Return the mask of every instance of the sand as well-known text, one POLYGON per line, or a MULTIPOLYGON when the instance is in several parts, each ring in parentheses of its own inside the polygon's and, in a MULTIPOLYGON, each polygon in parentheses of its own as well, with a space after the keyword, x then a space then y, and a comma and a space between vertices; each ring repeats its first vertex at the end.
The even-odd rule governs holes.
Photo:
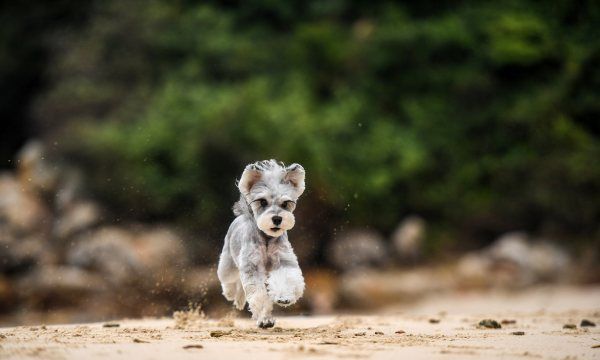
POLYGON ((105 323, 0 328, 0 359, 7 359, 165 359, 301 359, 305 358, 326 359, 438 359, 514 358, 531 359, 583 359, 600 358, 600 327, 579 327, 581 320, 587 319, 598 324, 600 320, 600 287, 577 288, 560 286, 530 289, 526 291, 509 293, 500 292, 458 293, 435 296, 410 306, 397 305, 369 315, 349 314, 326 316, 279 316, 275 329, 259 330, 250 319, 242 318, 208 319, 200 317, 199 313, 178 314, 176 318, 111 321, 108 328, 105 323), (488 329, 477 326, 481 319, 492 319, 504 323, 500 329, 488 329), (563 329, 564 324, 576 324, 575 329, 563 329))

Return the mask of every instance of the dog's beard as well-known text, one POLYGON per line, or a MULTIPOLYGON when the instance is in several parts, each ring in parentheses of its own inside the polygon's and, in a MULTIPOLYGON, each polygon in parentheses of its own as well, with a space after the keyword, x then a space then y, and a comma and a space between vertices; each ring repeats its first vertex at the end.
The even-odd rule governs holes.
POLYGON ((292 229, 295 224, 295 219, 293 214, 289 211, 285 211, 277 214, 282 217, 282 221, 280 225, 275 225, 272 220, 274 213, 266 212, 260 215, 256 220, 259 229, 269 236, 277 237, 282 235, 286 231, 292 229))

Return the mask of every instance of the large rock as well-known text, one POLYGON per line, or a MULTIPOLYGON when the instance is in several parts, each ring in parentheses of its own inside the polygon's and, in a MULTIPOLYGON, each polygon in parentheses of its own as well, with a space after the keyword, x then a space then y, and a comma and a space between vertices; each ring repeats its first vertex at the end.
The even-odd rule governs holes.
POLYGON ((59 239, 66 239, 82 231, 90 228, 98 224, 101 220, 101 212, 98 206, 94 202, 81 200, 77 201, 74 201, 65 207, 61 215, 55 221, 53 231, 54 236, 59 239))
POLYGON ((130 226, 131 230, 119 227, 104 227, 85 235, 82 235, 67 255, 68 264, 100 273, 113 285, 133 284, 138 287, 151 288, 158 291, 166 287, 173 287, 176 282, 181 280, 180 274, 187 261, 187 256, 181 239, 173 232, 165 228, 147 228, 130 226))
POLYGON ((31 306, 38 307, 44 304, 50 303, 55 304, 73 304, 84 300, 95 294, 100 294, 106 291, 105 283, 102 277, 91 272, 73 267, 63 266, 44 266, 36 269, 25 276, 18 279, 16 286, 19 297, 31 306))
POLYGON ((343 301, 346 305, 363 308, 374 308, 394 303, 414 301, 428 295, 452 290, 457 285, 454 274, 440 267, 435 268, 423 268, 402 271, 398 270, 382 271, 367 270, 353 271, 344 274, 341 279, 340 293, 343 301))
POLYGON ((13 176, 5 173, 0 175, 0 223, 6 223, 14 233, 19 235, 28 234, 41 231, 46 231, 49 227, 51 222, 50 213, 42 201, 33 193, 24 188, 13 176))
POLYGON ((417 216, 410 216, 403 220, 392 234, 391 238, 397 257, 403 262, 413 262, 417 260, 421 254, 426 230, 425 221, 421 218, 417 216))
POLYGON ((464 286, 485 287, 493 286, 510 287, 522 287, 541 282, 558 281, 568 276, 569 265, 571 261, 567 252, 551 242, 546 240, 532 240, 525 232, 510 232, 499 237, 492 245, 482 250, 466 254, 459 261, 457 267, 459 276, 464 286))
POLYGON ((141 273, 143 269, 142 265, 139 260, 133 242, 133 235, 124 229, 115 227, 103 227, 89 234, 83 235, 67 253, 67 264, 95 272, 102 275, 111 285, 121 285, 133 282, 141 273))
POLYGON ((157 290, 169 290, 176 286, 180 285, 182 271, 188 263, 187 253, 182 240, 176 233, 169 229, 160 227, 142 230, 134 238, 133 245, 139 262, 143 272, 147 274, 146 281, 157 290))
POLYGON ((333 313, 340 299, 340 282, 338 276, 331 271, 324 269, 317 268, 315 269, 307 269, 304 274, 306 288, 304 296, 304 300, 313 314, 326 314, 333 313))
POLYGON ((56 262, 56 252, 54 252, 47 240, 42 235, 30 235, 19 237, 15 237, 8 231, 6 226, 0 225, 0 272, 7 273, 17 273, 27 271, 36 266, 54 263, 56 262))
POLYGON ((28 142, 20 151, 17 155, 17 171, 19 179, 23 187, 35 192, 47 193, 55 191, 59 178, 59 172, 57 168, 50 163, 47 158, 47 151, 41 141, 34 140, 28 142))
POLYGON ((349 270, 357 268, 365 268, 381 266, 386 263, 388 259, 387 252, 387 247, 383 239, 378 233, 368 230, 351 230, 343 233, 336 236, 330 246, 328 252, 329 256, 328 261, 338 268, 345 270, 349 270))

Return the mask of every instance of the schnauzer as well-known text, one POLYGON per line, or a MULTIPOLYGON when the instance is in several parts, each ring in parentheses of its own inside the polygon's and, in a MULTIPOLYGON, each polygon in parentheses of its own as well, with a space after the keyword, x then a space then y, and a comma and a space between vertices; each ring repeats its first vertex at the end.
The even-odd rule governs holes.
POLYGON ((283 306, 288 306, 294 303, 302 296, 304 289, 304 280, 296 257, 288 239, 287 232, 296 224, 293 212, 296 206, 296 202, 305 189, 305 170, 298 164, 293 164, 287 167, 282 163, 271 160, 265 160, 248 165, 237 183, 241 198, 233 205, 233 212, 237 216, 230 226, 226 235, 217 271, 225 298, 233 303, 237 309, 243 310, 247 301, 253 317, 260 328, 274 327, 275 322, 272 316, 273 303, 283 306))

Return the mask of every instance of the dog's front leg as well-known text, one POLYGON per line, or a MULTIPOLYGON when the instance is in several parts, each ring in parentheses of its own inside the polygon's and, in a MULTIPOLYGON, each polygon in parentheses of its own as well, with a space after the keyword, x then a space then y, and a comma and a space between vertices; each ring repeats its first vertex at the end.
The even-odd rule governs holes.
POLYGON ((271 299, 269 298, 265 284, 265 272, 261 265, 253 262, 252 259, 244 259, 240 265, 240 279, 245 292, 248 304, 253 317, 253 318, 257 320, 257 325, 262 328, 269 328, 274 326, 275 322, 272 316, 273 305, 271 299))
POLYGON ((268 292, 271 300, 281 306, 288 306, 295 303, 303 294, 305 285, 303 276, 296 257, 291 247, 287 241, 283 241, 279 246, 278 261, 275 267, 270 271, 267 282, 268 292))

